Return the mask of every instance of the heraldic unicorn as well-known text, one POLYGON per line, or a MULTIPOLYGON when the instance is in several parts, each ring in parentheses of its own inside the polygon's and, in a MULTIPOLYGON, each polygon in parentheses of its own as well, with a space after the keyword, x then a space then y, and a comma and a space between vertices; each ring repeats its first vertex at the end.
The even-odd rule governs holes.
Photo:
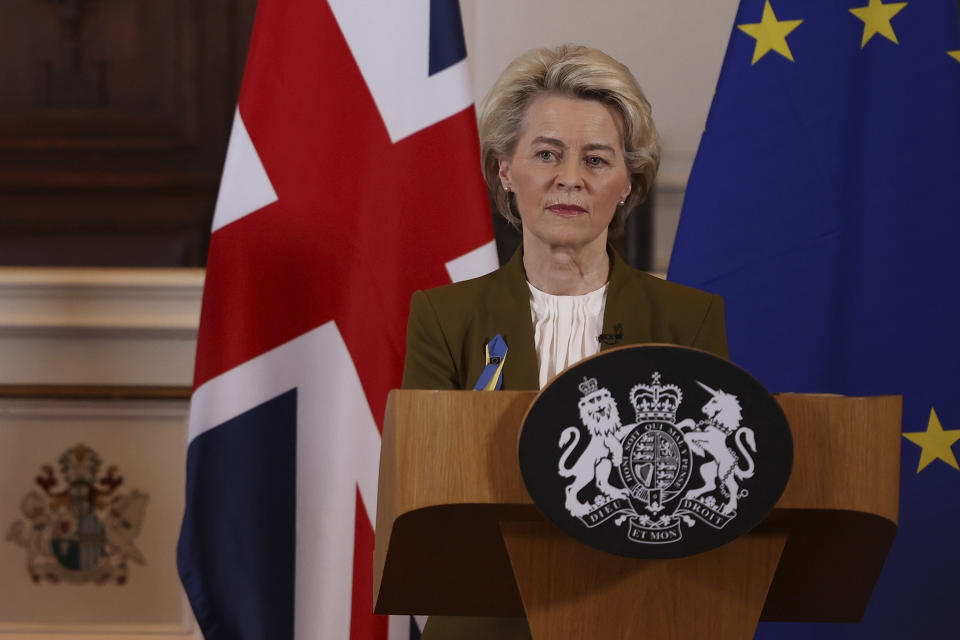
POLYGON ((573 479, 565 488, 565 509, 586 527, 593 528, 612 520, 616 526, 627 524, 626 538, 640 544, 666 544, 682 539, 682 525, 693 526, 699 521, 719 530, 736 517, 739 502, 750 494, 740 483, 755 476, 756 439, 753 429, 743 426, 740 400, 733 394, 696 382, 709 396, 701 408, 702 418, 676 420, 684 394, 676 384, 660 384, 660 373, 653 373, 651 384, 633 385, 628 395, 635 413, 635 422, 623 425, 616 401, 607 388, 600 387, 596 378, 584 378, 580 384, 579 415, 589 440, 574 461, 570 459, 579 448, 583 430, 571 426, 563 430, 558 444, 562 451, 557 470, 561 477, 573 479), (692 479, 695 456, 699 465, 697 470, 703 485, 692 479))

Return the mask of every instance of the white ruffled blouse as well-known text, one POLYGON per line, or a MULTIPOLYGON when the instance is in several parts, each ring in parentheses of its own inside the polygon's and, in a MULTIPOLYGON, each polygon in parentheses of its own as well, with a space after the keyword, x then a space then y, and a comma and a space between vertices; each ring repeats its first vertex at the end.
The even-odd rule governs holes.
POLYGON ((537 289, 528 282, 531 295, 530 302, 539 372, 539 387, 544 387, 549 380, 568 366, 600 351, 598 337, 601 333, 608 284, 596 290, 583 295, 568 296, 548 294, 537 289))

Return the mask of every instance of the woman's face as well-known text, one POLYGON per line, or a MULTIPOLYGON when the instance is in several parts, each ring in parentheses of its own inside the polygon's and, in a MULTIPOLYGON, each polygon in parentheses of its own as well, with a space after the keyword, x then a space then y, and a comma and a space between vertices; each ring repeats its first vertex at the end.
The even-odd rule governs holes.
POLYGON ((619 116, 610 108, 597 101, 547 95, 536 100, 528 107, 513 157, 501 161, 499 174, 504 187, 514 192, 522 224, 525 248, 531 242, 541 243, 549 249, 562 247, 580 249, 589 244, 605 245, 608 227, 620 202, 631 192, 629 173, 624 160, 619 116))

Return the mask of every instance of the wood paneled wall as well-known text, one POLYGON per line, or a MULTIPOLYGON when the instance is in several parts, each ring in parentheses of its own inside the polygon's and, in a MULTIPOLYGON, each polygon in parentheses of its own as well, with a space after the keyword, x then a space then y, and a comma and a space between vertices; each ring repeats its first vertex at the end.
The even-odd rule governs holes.
POLYGON ((4 0, 0 17, 0 265, 202 266, 212 213, 257 0, 4 0))

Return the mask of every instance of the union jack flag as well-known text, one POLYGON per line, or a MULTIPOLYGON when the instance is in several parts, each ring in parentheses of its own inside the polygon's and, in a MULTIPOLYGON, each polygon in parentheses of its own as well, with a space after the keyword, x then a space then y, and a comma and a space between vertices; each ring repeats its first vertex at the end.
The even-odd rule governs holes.
POLYGON ((412 291, 482 274, 497 265, 485 186, 479 169, 479 151, 458 0, 415 2, 332 0, 260 0, 213 222, 190 415, 186 508, 178 549, 178 568, 201 629, 208 640, 307 638, 334 640, 417 638, 419 626, 410 618, 372 615, 372 558, 381 424, 388 390, 400 385, 410 295, 412 291))

